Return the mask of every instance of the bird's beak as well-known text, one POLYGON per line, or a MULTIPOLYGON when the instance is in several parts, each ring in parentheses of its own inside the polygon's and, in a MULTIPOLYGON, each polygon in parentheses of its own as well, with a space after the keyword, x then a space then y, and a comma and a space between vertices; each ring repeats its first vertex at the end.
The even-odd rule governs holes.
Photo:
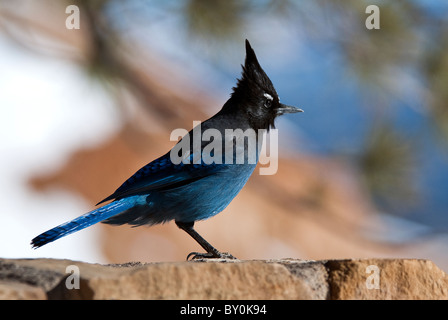
POLYGON ((277 115, 282 115, 288 113, 294 113, 303 112, 303 110, 299 108, 296 107, 283 104, 280 103, 280 107, 277 110, 277 115))

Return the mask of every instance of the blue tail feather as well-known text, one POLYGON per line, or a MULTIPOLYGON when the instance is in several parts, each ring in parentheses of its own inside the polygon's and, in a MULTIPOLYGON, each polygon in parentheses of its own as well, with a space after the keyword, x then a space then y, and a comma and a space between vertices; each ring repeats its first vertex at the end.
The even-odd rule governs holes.
POLYGON ((60 225, 47 231, 32 239, 31 244, 33 248, 38 248, 46 244, 77 231, 78 231, 116 215, 134 206, 141 200, 141 196, 134 196, 115 201, 100 208, 91 211, 75 219, 60 225))

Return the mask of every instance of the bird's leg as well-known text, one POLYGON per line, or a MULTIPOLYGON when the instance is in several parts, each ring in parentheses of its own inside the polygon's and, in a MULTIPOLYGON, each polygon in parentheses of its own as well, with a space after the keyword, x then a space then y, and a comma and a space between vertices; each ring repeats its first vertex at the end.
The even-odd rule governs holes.
POLYGON ((228 253, 222 253, 215 248, 208 242, 198 233, 194 230, 193 225, 194 227, 194 222, 182 222, 174 221, 178 227, 186 232, 203 247, 206 251, 206 253, 202 253, 194 252, 190 253, 187 257, 188 261, 191 256, 191 260, 205 258, 212 258, 233 259, 237 259, 228 253))

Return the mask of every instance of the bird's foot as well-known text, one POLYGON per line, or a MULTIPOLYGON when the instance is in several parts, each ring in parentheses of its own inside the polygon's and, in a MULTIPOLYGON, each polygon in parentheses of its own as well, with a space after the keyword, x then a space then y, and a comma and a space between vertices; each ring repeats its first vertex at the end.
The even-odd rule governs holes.
POLYGON ((188 255, 186 260, 189 261, 197 260, 210 259, 226 259, 236 260, 237 258, 230 254, 225 252, 223 253, 218 251, 216 252, 208 252, 206 253, 192 252, 188 255))

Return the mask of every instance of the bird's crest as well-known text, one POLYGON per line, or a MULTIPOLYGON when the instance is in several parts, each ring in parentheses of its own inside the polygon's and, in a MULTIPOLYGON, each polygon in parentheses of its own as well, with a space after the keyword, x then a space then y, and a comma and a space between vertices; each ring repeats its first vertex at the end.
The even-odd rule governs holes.
POLYGON ((244 66, 242 66, 243 71, 240 79, 238 79, 237 86, 233 88, 233 92, 232 96, 247 95, 263 90, 265 92, 269 92, 276 96, 277 95, 274 87, 271 81, 267 75, 261 67, 259 63, 255 53, 250 44, 247 38, 245 43, 246 47, 246 57, 244 66))

